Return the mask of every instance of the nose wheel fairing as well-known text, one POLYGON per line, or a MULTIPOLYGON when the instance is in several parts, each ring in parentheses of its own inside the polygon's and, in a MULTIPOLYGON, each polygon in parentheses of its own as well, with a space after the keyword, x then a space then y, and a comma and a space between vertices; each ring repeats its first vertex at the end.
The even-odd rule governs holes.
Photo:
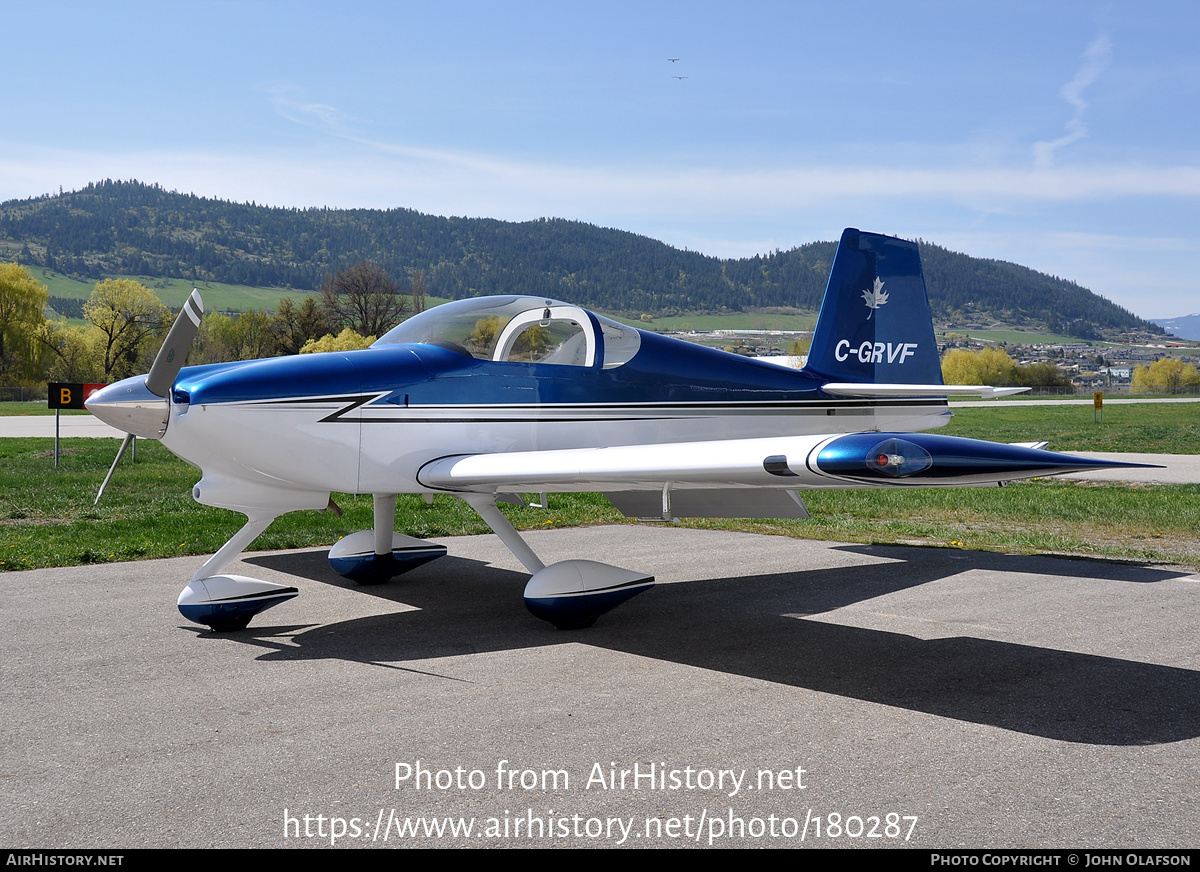
POLYGON ((182 615, 190 621, 209 626, 215 631, 224 632, 244 629, 255 615, 298 595, 299 589, 239 575, 218 575, 194 580, 180 593, 177 604, 182 615))
POLYGON ((343 538, 332 546, 328 557, 331 568, 340 575, 366 585, 383 583, 394 577, 448 554, 445 546, 397 533, 392 534, 389 551, 377 554, 376 535, 374 531, 364 530, 343 538))

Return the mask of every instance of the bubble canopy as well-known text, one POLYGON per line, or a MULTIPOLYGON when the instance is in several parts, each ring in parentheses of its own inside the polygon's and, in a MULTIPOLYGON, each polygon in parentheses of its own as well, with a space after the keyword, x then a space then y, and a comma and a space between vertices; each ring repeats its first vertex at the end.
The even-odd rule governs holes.
POLYGON ((440 347, 481 360, 575 366, 613 368, 624 364, 636 354, 641 343, 639 331, 586 310, 563 302, 528 296, 491 296, 454 301, 432 308, 403 322, 380 338, 374 345, 422 344, 440 347))

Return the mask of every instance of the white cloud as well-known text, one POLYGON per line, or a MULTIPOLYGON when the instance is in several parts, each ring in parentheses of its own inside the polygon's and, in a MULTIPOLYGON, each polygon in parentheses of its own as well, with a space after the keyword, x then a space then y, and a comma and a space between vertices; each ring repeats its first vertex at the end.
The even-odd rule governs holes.
POLYGON ((888 199, 950 202, 980 210, 1003 210, 1012 204, 1078 202, 1123 197, 1185 199, 1200 198, 1200 166, 1101 165, 1042 169, 991 167, 908 168, 877 166, 815 166, 767 169, 633 166, 573 166, 519 161, 462 152, 371 145, 337 152, 230 154, 208 152, 160 151, 105 153, 0 146, 0 198, 17 198, 106 178, 136 178, 195 193, 290 206, 411 207, 442 214, 486 215, 502 218, 551 216, 580 217, 599 212, 617 215, 769 215, 858 198, 869 201, 888 199))
POLYGON ((1191 213, 1200 197, 1200 166, 1113 165, 1043 169, 959 166, 911 168, 863 165, 785 167, 772 169, 545 164, 474 153, 362 143, 349 145, 343 137, 337 149, 243 153, 190 151, 90 152, 0 143, 0 199, 22 198, 103 179, 137 179, 204 196, 285 206, 411 208, 432 214, 492 217, 507 220, 565 217, 633 231, 718 256, 742 256, 834 236, 845 225, 909 236, 919 235, 975 255, 1012 260, 1075 280, 1143 314, 1165 314, 1194 309, 1192 282, 1194 246, 1177 238, 1125 233, 1083 219, 1100 202, 1155 201, 1157 211, 1191 213), (988 219, 971 226, 972 217, 1010 215, 1001 226, 988 219), (988 230, 1013 229, 1015 221, 1025 230, 991 237, 988 230), (1049 227, 1038 216, 1048 212, 1061 216, 1049 227), (1085 226, 1100 233, 1064 233, 1085 226))
POLYGON ((1042 170, 1053 166, 1055 152, 1068 145, 1087 137, 1088 129, 1083 120, 1088 104, 1083 95, 1087 87, 1097 80, 1107 67, 1111 57, 1111 43, 1107 36, 1101 35, 1090 44, 1084 54, 1084 63, 1071 81, 1060 90, 1060 95, 1074 110, 1074 116, 1067 122, 1065 135, 1052 141, 1035 143, 1033 147, 1036 166, 1042 170))
POLYGON ((305 100, 298 96, 298 89, 290 85, 276 85, 265 89, 277 113, 288 121, 325 132, 336 136, 352 138, 359 119, 353 118, 334 106, 305 100))

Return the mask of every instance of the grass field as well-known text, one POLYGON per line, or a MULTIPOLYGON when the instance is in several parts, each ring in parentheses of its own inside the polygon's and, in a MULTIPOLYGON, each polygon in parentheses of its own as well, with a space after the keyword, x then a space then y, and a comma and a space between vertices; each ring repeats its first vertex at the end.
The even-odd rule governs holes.
MULTIPOLYGON (((137 463, 124 460, 98 507, 91 504, 116 451, 117 440, 64 438, 59 470, 53 468, 51 439, 0 439, 0 570, 116 561, 213 552, 245 522, 242 516, 232 512, 198 505, 191 499, 191 487, 200 477, 199 471, 172 455, 156 441, 139 440, 137 463)), ((334 495, 345 514, 340 519, 329 513, 297 512, 279 518, 253 545, 256 550, 331 544, 343 535, 372 526, 372 498, 334 495)), ((456 498, 439 496, 431 508, 419 497, 401 497, 397 513, 397 529, 421 537, 483 533, 489 530, 472 510, 456 498)), ((616 521, 622 517, 598 495, 556 495, 553 512, 505 507, 521 528, 616 521)))
MULTIPOLYGON (((197 282, 185 279, 136 276, 125 276, 121 278, 131 278, 149 287, 163 303, 178 310, 194 287, 201 291, 206 311, 218 311, 275 310, 280 299, 288 296, 298 303, 311 291, 293 289, 265 288, 207 281, 197 282)), ((32 266, 31 271, 36 280, 48 288, 50 295, 85 300, 91 296, 97 280, 80 281, 52 270, 32 266)), ((431 307, 447 301, 441 298, 427 297, 426 306, 431 307)))
MULTIPOLYGON (((13 416, 40 415, 54 415, 54 410, 48 408, 46 399, 40 401, 18 402, 0 402, 0 417, 13 416)), ((60 414, 67 415, 85 415, 90 413, 85 410, 63 409, 60 414)))
MULTIPOLYGON (((194 287, 200 288, 207 311, 266 309, 274 310, 280 298, 290 297, 299 302, 308 291, 254 287, 213 282, 194 282, 184 279, 167 279, 138 276, 126 276, 147 285, 168 306, 179 308, 194 287)), ((96 284, 95 280, 79 281, 51 270, 35 267, 32 271, 36 280, 47 286, 51 295, 85 300, 89 298, 96 284)))
POLYGON ((1050 450, 1078 451, 1200 454, 1200 403, 1147 403, 1105 405, 1103 423, 1094 423, 1092 405, 1010 406, 956 408, 951 423, 936 432, 1002 442, 1049 441, 1050 450))
MULTIPOLYGON (((1079 343, 1080 339, 1058 334, 1028 332, 1017 330, 993 330, 953 329, 948 331, 991 342, 1018 345, 1047 344, 1066 344, 1079 343)), ((936 333, 939 340, 943 339, 945 331, 938 329, 936 333)), ((1097 341, 1097 345, 1106 344, 1097 341)))
POLYGON ((1172 486, 1140 486, 1039 480, 1015 483, 1003 488, 848 491, 820 490, 804 494, 813 518, 797 522, 748 522, 708 521, 697 525, 789 535, 804 538, 869 543, 913 544, 1022 553, 1054 553, 1200 566, 1200 485, 1172 486))
MULTIPOLYGON (((1019 345, 1048 344, 1052 345, 1088 342, 1095 347, 1098 353, 1102 353, 1111 348, 1121 348, 1128 347, 1126 343, 1104 340, 1084 340, 1074 337, 1058 334, 1028 332, 1020 330, 994 330, 952 329, 948 331, 938 328, 935 333, 939 341, 943 340, 947 331, 998 344, 1019 345)), ((1180 347, 1167 348, 1163 346, 1159 351, 1168 356, 1188 356, 1195 355, 1197 348, 1196 343, 1189 343, 1180 347)), ((1163 338, 1155 342, 1166 342, 1163 338)))
MULTIPOLYGON (((1101 485, 1048 480, 1017 483, 1005 488, 856 491, 817 490, 804 493, 813 517, 806 521, 690 521, 687 526, 743 530, 807 538, 870 543, 902 543, 1021 552, 1051 552, 1200 566, 1200 485, 1156 486, 1101 485)), ((212 553, 244 522, 240 514, 196 505, 189 494, 200 473, 153 441, 140 442, 137 463, 124 461, 100 506, 92 507, 93 497, 116 450, 116 440, 65 439, 60 470, 53 470, 49 439, 0 439, 0 570, 212 553)), ((1092 424, 1090 407, 961 408, 945 433, 1005 441, 1048 439, 1060 450, 1200 453, 1200 408, 1191 404, 1149 404, 1106 409, 1106 424, 1092 424)), ((331 545, 338 537, 372 526, 370 497, 334 496, 345 511, 343 518, 310 511, 292 513, 277 519, 254 544, 255 550, 331 545)), ((416 496, 399 498, 396 529, 414 536, 433 537, 487 532, 486 526, 459 499, 439 495, 432 507, 416 496)), ((629 523, 598 494, 553 494, 549 510, 502 506, 519 529, 602 523, 629 523)))

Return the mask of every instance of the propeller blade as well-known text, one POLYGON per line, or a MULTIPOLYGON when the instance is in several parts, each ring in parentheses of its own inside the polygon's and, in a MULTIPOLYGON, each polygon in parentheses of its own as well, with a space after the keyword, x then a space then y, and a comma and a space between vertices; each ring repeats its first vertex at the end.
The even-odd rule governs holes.
POLYGON ((204 310, 201 296, 197 288, 193 290, 182 308, 155 359, 145 382, 146 388, 158 397, 166 397, 184 363, 190 346, 198 332, 204 310))
MULTIPOLYGON (((172 326, 143 383, 145 390, 160 398, 166 398, 183 365, 191 345, 197 335, 203 314, 203 301, 198 289, 193 289, 172 326)), ((127 432, 94 501, 94 505, 98 504, 120 461, 135 437, 135 433, 127 432)), ((102 396, 96 395, 92 410, 94 414, 101 411, 105 405, 102 396)), ((135 415, 122 422, 127 426, 145 423, 135 415)), ((162 427, 166 426, 169 402, 162 412, 162 427)), ((110 405, 123 405, 113 396, 108 398, 110 405)), ((155 438, 148 430, 142 434, 155 438)), ((132 392, 133 388, 126 386, 126 392, 132 392)), ((126 383, 118 383, 118 390, 126 383)), ((111 385, 100 392, 111 390, 111 385)), ((102 420, 109 420, 101 413, 102 420)), ((128 378, 127 383, 136 381, 128 378)), ((137 425, 133 429, 143 429, 137 425)))
POLYGON ((102 484, 94 501, 94 505, 97 505, 106 487, 113 475, 118 464, 134 438, 134 434, 127 433, 122 442, 116 457, 102 484))

